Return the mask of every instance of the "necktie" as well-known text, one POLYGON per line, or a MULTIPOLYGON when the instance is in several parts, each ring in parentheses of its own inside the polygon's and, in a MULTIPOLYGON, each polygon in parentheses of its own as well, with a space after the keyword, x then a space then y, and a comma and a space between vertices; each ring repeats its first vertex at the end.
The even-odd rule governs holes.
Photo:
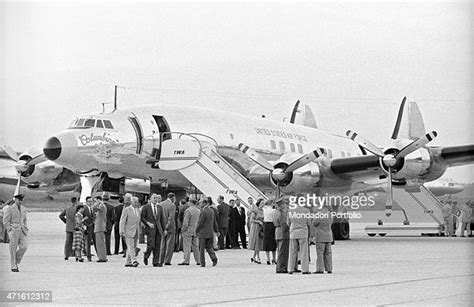
POLYGON ((156 210, 157 212, 156 204, 152 204, 154 218, 156 219, 156 210))

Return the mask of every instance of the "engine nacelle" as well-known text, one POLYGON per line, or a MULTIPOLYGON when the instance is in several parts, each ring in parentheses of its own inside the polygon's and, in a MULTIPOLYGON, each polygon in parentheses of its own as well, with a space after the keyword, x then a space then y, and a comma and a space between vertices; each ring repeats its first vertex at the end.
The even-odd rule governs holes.
POLYGON ((403 165, 399 171, 392 175, 393 180, 404 181, 409 181, 413 179, 417 179, 427 175, 430 170, 431 163, 430 154, 428 150, 424 148, 421 148, 410 154, 405 157, 403 165))
MULTIPOLYGON (((24 152, 19 156, 19 160, 27 162, 31 160, 35 157, 42 154, 42 153, 41 149, 32 147, 33 148, 30 148, 24 152)), ((35 170, 35 166, 33 165, 29 165, 25 171, 21 172, 21 176, 26 178, 31 176, 34 172, 35 170)))
POLYGON ((281 187, 281 191, 285 193, 290 192, 297 193, 306 191, 306 192, 316 187, 321 177, 321 175, 318 164, 312 162, 294 171, 292 175, 291 181, 286 185, 281 187))

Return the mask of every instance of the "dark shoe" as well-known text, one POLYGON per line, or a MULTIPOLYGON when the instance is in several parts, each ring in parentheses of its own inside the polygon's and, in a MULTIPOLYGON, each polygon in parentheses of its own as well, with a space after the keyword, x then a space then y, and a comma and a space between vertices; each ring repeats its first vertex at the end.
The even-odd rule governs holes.
POLYGON ((200 263, 195 264, 198 266, 200 266, 200 263))
POLYGON ((332 271, 327 271, 328 274, 332 274, 332 271))
POLYGON ((313 272, 313 274, 323 274, 323 272, 321 271, 317 271, 313 272))
POLYGON ((185 262, 177 264, 180 266, 187 265, 188 267, 189 263, 183 263, 185 262))
POLYGON ((90 258, 88 258, 88 262, 91 262, 93 260, 90 258))
POLYGON ((169 263, 165 263, 165 265, 168 265, 169 266, 173 264, 169 263))
POLYGON ((95 262, 104 263, 108 261, 109 260, 105 259, 100 259, 95 262))
POLYGON ((122 257, 123 258, 127 257, 126 256, 125 252, 122 257))
POLYGON ((302 271, 297 269, 292 272, 299 273, 302 271))
POLYGON ((76 262, 84 262, 84 259, 82 258, 76 258, 76 262))
POLYGON ((144 254, 144 258, 143 261, 145 265, 148 265, 148 260, 146 256, 144 254))
POLYGON ((269 261, 265 262, 268 264, 266 265, 271 265, 271 262, 269 261))
POLYGON ((287 273, 290 274, 290 275, 294 273, 295 272, 291 271, 287 273))
POLYGON ((65 257, 64 260, 68 260, 68 257, 65 257))
POLYGON ((276 271, 277 274, 288 274, 288 271, 286 270, 282 271, 276 271))
POLYGON ((113 255, 111 253, 107 253, 108 257, 109 256, 113 255))
POLYGON ((213 263, 212 266, 216 266, 218 261, 218 259, 216 259, 211 262, 213 263))
POLYGON ((277 264, 275 260, 272 260, 272 264, 276 265, 277 264))
POLYGON ((160 265, 158 264, 153 264, 153 267, 160 267, 160 265))
POLYGON ((307 274, 311 274, 311 272, 302 272, 302 274, 306 275, 307 274))
POLYGON ((261 261, 255 261, 255 263, 260 264, 261 264, 261 261))
POLYGON ((251 263, 252 262, 254 262, 256 261, 252 258, 250 258, 251 263))
POLYGON ((139 264, 136 260, 132 265, 133 267, 137 267, 139 264))
POLYGON ((13 272, 19 272, 19 269, 17 268, 10 270, 13 272))
POLYGON ((125 264, 125 267, 133 267, 133 264, 125 264))

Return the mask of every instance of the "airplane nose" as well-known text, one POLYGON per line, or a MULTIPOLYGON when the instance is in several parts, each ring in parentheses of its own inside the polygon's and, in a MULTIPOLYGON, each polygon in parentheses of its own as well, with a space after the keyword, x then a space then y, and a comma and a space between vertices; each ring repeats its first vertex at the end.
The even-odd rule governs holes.
POLYGON ((53 161, 59 158, 60 155, 62 150, 61 144, 60 140, 56 137, 50 137, 47 141, 43 149, 44 154, 49 160, 53 161))

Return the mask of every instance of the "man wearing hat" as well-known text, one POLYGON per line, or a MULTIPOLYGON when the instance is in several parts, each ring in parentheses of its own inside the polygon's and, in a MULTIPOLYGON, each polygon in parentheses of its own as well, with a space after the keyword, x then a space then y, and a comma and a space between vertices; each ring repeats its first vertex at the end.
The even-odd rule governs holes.
POLYGON ((27 249, 28 243, 27 237, 28 233, 26 209, 22 206, 22 202, 24 198, 24 194, 19 194, 14 196, 14 204, 8 207, 3 219, 3 222, 8 233, 10 241, 11 268, 12 272, 19 272, 18 265, 21 261, 27 249))
POLYGON ((275 239, 277 243, 277 260, 276 273, 288 273, 289 243, 289 227, 287 223, 288 215, 288 208, 287 201, 283 197, 276 200, 277 210, 273 221, 275 228, 275 239))
POLYGON ((66 236, 64 248, 64 260, 68 260, 69 257, 74 255, 73 247, 73 236, 75 225, 75 218, 77 201, 77 197, 71 197, 71 205, 60 213, 59 217, 63 222, 66 226, 66 236))

